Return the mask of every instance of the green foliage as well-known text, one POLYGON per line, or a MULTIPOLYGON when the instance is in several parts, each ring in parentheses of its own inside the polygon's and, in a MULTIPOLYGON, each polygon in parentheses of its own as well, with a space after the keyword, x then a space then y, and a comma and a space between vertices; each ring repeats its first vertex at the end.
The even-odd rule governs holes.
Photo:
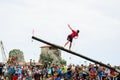
POLYGON ((54 60, 52 58, 48 57, 44 57, 44 60, 48 62, 52 62, 54 60))
POLYGON ((66 61, 64 59, 60 61, 61 66, 62 65, 65 64, 66 66, 66 61))
POLYGON ((61 51, 60 50, 55 48, 55 49, 51 47, 50 49, 48 48, 42 48, 41 51, 39 62, 43 63, 42 64, 46 63, 49 64, 47 63, 51 64, 49 63, 54 64, 66 64, 66 61, 64 60, 62 60, 61 55, 61 51))
MULTIPOLYGON (((40 55, 40 58, 42 61, 43 64, 45 61, 48 63, 53 61, 53 57, 52 59, 48 53, 47 57, 45 54, 44 56, 44 53, 40 55)), ((39 59, 39 61, 40 61, 40 60, 39 59)))
POLYGON ((14 49, 9 52, 9 56, 13 56, 17 57, 17 62, 24 62, 24 57, 23 52, 19 49, 14 49))

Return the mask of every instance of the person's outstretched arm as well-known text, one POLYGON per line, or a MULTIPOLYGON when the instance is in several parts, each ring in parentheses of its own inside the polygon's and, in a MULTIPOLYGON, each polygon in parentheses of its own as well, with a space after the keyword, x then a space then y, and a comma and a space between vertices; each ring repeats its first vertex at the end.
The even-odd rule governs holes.
POLYGON ((73 30, 70 26, 68 23, 68 27, 72 30, 73 30))

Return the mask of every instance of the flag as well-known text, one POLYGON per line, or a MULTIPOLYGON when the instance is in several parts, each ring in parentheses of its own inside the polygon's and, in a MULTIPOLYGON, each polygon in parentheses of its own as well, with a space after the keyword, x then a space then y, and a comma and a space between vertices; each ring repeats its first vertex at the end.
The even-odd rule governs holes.
POLYGON ((33 28, 32 32, 32 36, 34 36, 34 32, 35 32, 33 28))

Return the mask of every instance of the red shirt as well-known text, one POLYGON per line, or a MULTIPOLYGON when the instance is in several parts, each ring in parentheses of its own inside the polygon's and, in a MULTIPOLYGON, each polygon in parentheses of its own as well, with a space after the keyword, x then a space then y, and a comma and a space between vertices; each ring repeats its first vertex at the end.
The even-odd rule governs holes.
POLYGON ((13 75, 12 80, 17 80, 19 78, 15 75, 13 75))
POLYGON ((74 36, 78 37, 78 33, 76 31, 72 30, 72 32, 69 36, 72 38, 76 37, 74 36))

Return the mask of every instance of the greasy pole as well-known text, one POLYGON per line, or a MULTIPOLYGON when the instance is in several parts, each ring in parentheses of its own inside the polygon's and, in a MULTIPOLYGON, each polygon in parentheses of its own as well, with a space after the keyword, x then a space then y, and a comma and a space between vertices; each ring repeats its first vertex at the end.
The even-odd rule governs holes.
POLYGON ((41 42, 52 46, 62 50, 69 53, 77 56, 85 59, 92 62, 100 65, 115 71, 119 73, 120 73, 120 70, 118 69, 116 69, 105 64, 96 60, 94 60, 90 58, 85 56, 78 53, 64 48, 64 47, 51 43, 44 40, 38 38, 34 36, 32 36, 32 39, 36 40, 41 42))

